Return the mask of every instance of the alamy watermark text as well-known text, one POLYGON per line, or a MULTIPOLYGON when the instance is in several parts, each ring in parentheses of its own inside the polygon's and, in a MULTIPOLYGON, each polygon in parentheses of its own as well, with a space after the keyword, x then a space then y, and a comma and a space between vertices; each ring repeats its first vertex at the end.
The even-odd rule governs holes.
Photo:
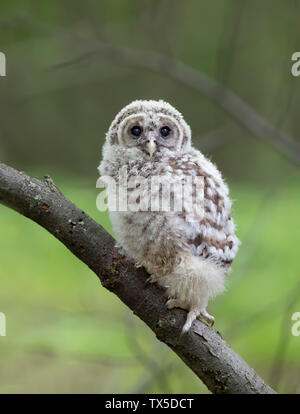
POLYGON ((2 52, 0 52, 0 76, 6 76, 6 57, 4 53, 2 52))
POLYGON ((0 312, 0 337, 2 336, 6 336, 6 317, 4 313, 0 312))

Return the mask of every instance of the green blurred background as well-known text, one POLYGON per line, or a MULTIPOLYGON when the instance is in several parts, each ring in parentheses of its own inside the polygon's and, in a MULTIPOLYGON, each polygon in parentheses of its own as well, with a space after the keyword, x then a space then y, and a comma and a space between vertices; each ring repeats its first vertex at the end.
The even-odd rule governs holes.
MULTIPOLYGON (((236 119, 194 88, 177 81, 165 72, 142 69, 143 52, 155 53, 178 61, 215 80, 236 94, 276 128, 297 141, 300 100, 300 78, 291 76, 291 54, 300 49, 300 2, 295 0, 218 0, 211 2, 196 0, 64 0, 51 2, 2 0, 0 7, 0 49, 7 57, 7 77, 0 77, 0 160, 38 177, 50 174, 64 194, 111 231, 108 216, 96 210, 96 178, 105 133, 116 113, 131 100, 138 98, 167 100, 181 111, 192 128, 194 144, 217 163, 229 184, 234 201, 234 216, 242 244, 227 284, 228 291, 208 308, 216 318, 216 327, 233 348, 279 392, 300 393, 300 337, 291 336, 292 314, 300 310, 299 254, 300 250, 300 175, 299 166, 263 136, 255 136, 248 130, 238 125, 236 119), (134 49, 134 59, 122 58, 114 52, 114 46, 134 49)), ((206 388, 182 362, 165 346, 113 295, 102 288, 96 276, 52 237, 35 224, 0 205, 0 309, 7 317, 7 337, 0 337, 0 393, 121 393, 134 392, 207 393, 206 388)))

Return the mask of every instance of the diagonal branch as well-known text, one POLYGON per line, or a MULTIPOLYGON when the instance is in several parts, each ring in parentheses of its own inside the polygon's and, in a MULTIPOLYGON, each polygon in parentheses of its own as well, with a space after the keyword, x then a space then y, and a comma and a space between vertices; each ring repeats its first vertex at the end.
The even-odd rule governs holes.
POLYGON ((260 115, 249 105, 237 95, 216 80, 201 72, 173 58, 154 52, 133 49, 121 46, 117 46, 104 43, 98 43, 95 47, 84 53, 72 59, 52 66, 51 69, 56 70, 84 62, 92 58, 104 57, 113 61, 121 62, 126 65, 140 68, 158 73, 166 74, 171 78, 195 90, 208 98, 221 108, 235 121, 256 136, 267 141, 297 165, 300 165, 300 144, 266 120, 260 115))
POLYGON ((199 321, 195 322, 192 329, 186 334, 181 335, 181 329, 185 320, 185 312, 179 309, 168 311, 165 305, 166 299, 164 291, 157 286, 145 283, 147 276, 145 270, 136 267, 119 254, 115 248, 113 239, 103 228, 65 197, 55 186, 52 180, 48 177, 41 181, 31 177, 4 164, 0 163, 0 203, 17 211, 42 226, 65 245, 70 251, 95 272, 104 287, 116 294, 131 310, 151 328, 159 340, 168 345, 194 372, 207 386, 214 393, 253 393, 266 394, 274 392, 239 355, 232 350, 221 337, 219 333, 199 321))

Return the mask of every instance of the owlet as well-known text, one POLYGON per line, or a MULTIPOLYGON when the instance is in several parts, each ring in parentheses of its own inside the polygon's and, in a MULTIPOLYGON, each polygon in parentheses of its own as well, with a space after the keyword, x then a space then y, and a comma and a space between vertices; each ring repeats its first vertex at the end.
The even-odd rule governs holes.
POLYGON ((144 266, 151 276, 149 281, 157 283, 166 290, 168 298, 166 305, 169 309, 177 307, 184 309, 188 312, 183 331, 187 332, 197 317, 212 325, 215 319, 206 310, 209 300, 224 290, 224 282, 238 249, 239 241, 235 234, 235 227, 231 214, 231 203, 227 186, 216 166, 191 144, 191 130, 179 112, 169 104, 161 100, 137 100, 128 105, 119 112, 109 128, 103 150, 103 159, 99 167, 101 176, 110 178, 112 185, 108 185, 106 189, 111 220, 118 243, 126 255, 138 265, 144 266))

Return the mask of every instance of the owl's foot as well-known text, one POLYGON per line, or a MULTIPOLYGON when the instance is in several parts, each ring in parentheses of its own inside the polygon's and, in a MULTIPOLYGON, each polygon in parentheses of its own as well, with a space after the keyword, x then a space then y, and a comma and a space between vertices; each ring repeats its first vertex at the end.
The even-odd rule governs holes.
POLYGON ((126 256, 127 258, 127 254, 125 250, 120 244, 116 243, 115 246, 115 247, 120 255, 122 256, 126 256))
POLYGON ((190 308, 187 303, 178 299, 172 299, 172 298, 167 301, 166 305, 169 310, 176 308, 180 308, 189 311, 187 317, 186 321, 182 329, 183 333, 187 332, 191 327, 192 324, 195 319, 199 319, 206 322, 209 326, 213 326, 215 321, 215 318, 206 311, 206 309, 202 309, 201 311, 197 309, 190 309, 190 308))
POLYGON ((213 326, 215 322, 215 318, 206 311, 206 309, 202 310, 198 316, 198 319, 204 320, 209 326, 213 326))
POLYGON ((150 275, 146 280, 145 284, 146 282, 146 284, 150 283, 152 284, 157 282, 159 278, 157 275, 150 275))
POLYGON ((189 311, 187 317, 187 318, 182 330, 183 333, 187 332, 190 328, 193 322, 196 318, 200 316, 200 313, 196 310, 190 310, 190 307, 185 302, 178 299, 174 299, 172 298, 167 301, 166 305, 169 310, 176 308, 180 308, 189 311))
POLYGON ((186 321, 182 329, 182 333, 184 333, 188 331, 191 327, 195 319, 198 319, 206 322, 208 326, 213 326, 214 322, 215 322, 215 318, 206 311, 206 309, 200 311, 196 309, 191 309, 188 314, 186 321))

